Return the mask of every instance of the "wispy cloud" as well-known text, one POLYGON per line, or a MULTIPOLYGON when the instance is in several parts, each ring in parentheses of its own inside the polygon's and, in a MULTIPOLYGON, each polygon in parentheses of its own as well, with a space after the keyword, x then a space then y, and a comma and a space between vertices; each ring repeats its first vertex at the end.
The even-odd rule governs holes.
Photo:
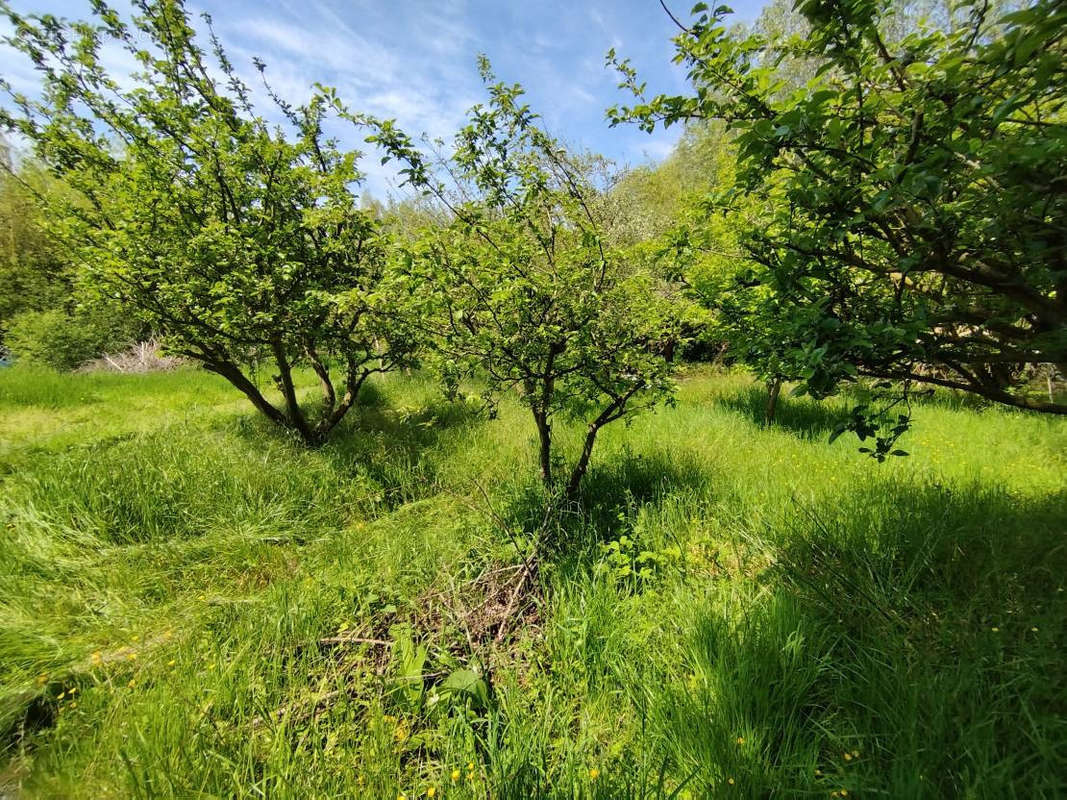
MULTIPOLYGON (((667 155, 677 139, 677 130, 649 136, 631 127, 608 128, 603 109, 626 99, 617 90, 618 77, 604 67, 604 54, 610 47, 632 60, 653 92, 685 89, 684 73, 670 63, 673 24, 654 0, 541 0, 536 3, 503 3, 498 0, 408 0, 390 4, 375 0, 274 0, 271 4, 246 0, 197 0, 196 10, 208 11, 241 76, 252 86, 265 114, 273 113, 251 62, 254 56, 268 63, 266 76, 276 92, 292 103, 306 102, 315 83, 334 86, 347 104, 356 109, 395 120, 409 132, 447 140, 459 126, 468 107, 484 98, 474 59, 478 53, 488 54, 501 80, 523 82, 532 107, 542 114, 549 128, 574 146, 603 153, 621 163, 657 160, 667 155)), ((0 47, 0 71, 19 91, 33 92, 38 80, 24 58, 0 47)), ((395 185, 391 167, 381 167, 376 159, 365 160, 369 189, 380 196, 395 185)), ((88 17, 88 0, 49 0, 49 11, 66 17, 88 17)), ((763 0, 743 0, 735 4, 745 17, 753 18, 763 0)), ((132 68, 120 53, 108 61, 118 71, 132 68)), ((24 12, 42 0, 12 0, 24 12)), ((356 131, 342 133, 358 146, 362 138, 356 131)))

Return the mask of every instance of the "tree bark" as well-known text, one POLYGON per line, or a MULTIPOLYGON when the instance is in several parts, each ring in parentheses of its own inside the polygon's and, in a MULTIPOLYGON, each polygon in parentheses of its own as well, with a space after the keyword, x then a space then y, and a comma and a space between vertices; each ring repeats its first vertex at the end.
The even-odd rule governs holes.
POLYGON ((346 380, 346 391, 340 402, 329 414, 325 415, 316 430, 316 434, 323 442, 329 433, 344 417, 355 403, 362 385, 372 372, 366 369, 360 370, 353 364, 349 364, 346 380))
POLYGON ((582 480, 587 470, 591 455, 600 426, 594 423, 589 426, 581 454, 572 471, 565 490, 566 499, 574 499, 577 495, 582 480))
MULTIPOLYGON (((868 377, 897 381, 911 380, 925 384, 941 386, 966 392, 1009 406, 1050 414, 1067 415, 1067 403, 1049 403, 1032 401, 1024 396, 1013 395, 998 387, 985 386, 975 382, 946 379, 913 371, 907 372, 898 372, 891 370, 861 369, 858 374, 868 377)), ((955 366, 949 365, 958 375, 959 371, 955 366)))
POLYGON ((255 385, 245 376, 237 366, 229 363, 204 362, 204 368, 224 378, 245 395, 260 412, 275 424, 285 428, 291 428, 287 416, 265 398, 255 385))
POLYGON ((319 379, 323 398, 324 413, 328 416, 333 410, 336 403, 336 395, 330 375, 329 371, 316 352, 315 348, 309 346, 307 349, 307 355, 313 370, 319 379))
POLYGON ((781 378, 776 377, 768 381, 768 395, 765 410, 765 420, 767 424, 772 424, 775 420, 777 406, 782 384, 781 378))
POLYGON ((598 432, 603 426, 619 419, 624 415, 626 406, 629 401, 645 384, 641 381, 634 385, 622 395, 615 396, 613 400, 589 426, 583 445, 582 452, 572 472, 565 488, 565 495, 567 499, 573 499, 577 497, 580 484, 587 470, 591 455, 598 432))
POLYGON ((540 468, 542 480, 546 488, 550 488, 552 483, 551 444, 551 426, 545 413, 534 410, 533 415, 538 432, 539 440, 539 454, 540 468))
POLYGON ((298 402, 294 385, 292 379, 291 366, 280 341, 276 340, 272 344, 272 349, 279 372, 275 380, 286 402, 287 416, 290 422, 290 426, 299 433, 307 444, 319 444, 319 438, 309 427, 298 402))

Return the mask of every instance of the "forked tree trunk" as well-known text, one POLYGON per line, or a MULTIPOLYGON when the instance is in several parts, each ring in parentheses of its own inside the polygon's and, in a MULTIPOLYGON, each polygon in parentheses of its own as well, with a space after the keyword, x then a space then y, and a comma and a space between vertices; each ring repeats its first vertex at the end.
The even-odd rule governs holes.
POLYGON ((612 402, 589 424, 583 446, 582 452, 571 473, 565 489, 565 498, 574 500, 578 494, 581 482, 587 470, 598 432, 603 426, 619 419, 624 415, 627 404, 634 395, 645 386, 644 380, 635 384, 623 394, 615 396, 612 402))
MULTIPOLYGON (((318 423, 313 426, 309 425, 297 402, 296 392, 288 362, 283 359, 278 363, 280 374, 275 377, 275 381, 282 393, 286 402, 286 410, 282 411, 264 396, 259 389, 242 371, 236 364, 205 359, 187 350, 186 355, 197 358, 207 370, 223 377, 246 396, 258 411, 278 426, 297 433, 304 444, 310 447, 318 447, 325 443, 329 434, 343 418, 355 403, 362 385, 373 371, 359 368, 357 364, 351 364, 346 379, 345 393, 338 403, 335 396, 334 401, 318 423)), ((323 387, 324 401, 328 402, 327 390, 323 387)), ((324 376, 320 374, 320 382, 325 382, 324 376)))
POLYGON ((329 414, 325 416, 316 429, 317 434, 323 442, 330 432, 345 416, 355 403, 362 386, 372 371, 365 369, 360 370, 354 363, 350 363, 346 377, 345 393, 340 401, 329 414))
POLYGON ((320 358, 314 348, 309 346, 306 350, 308 358, 312 368, 319 380, 323 399, 324 415, 330 415, 336 404, 336 396, 329 370, 320 358))
POLYGON ((289 427, 288 418, 261 394, 257 386, 249 380, 237 366, 227 363, 204 362, 204 368, 224 378, 247 397, 256 409, 274 423, 282 427, 289 427))

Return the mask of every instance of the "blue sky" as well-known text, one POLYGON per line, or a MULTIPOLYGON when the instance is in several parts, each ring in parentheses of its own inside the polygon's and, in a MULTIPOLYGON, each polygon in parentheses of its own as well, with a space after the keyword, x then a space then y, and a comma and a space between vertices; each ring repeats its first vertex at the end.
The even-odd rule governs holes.
MULTIPOLYGON (((267 76, 280 95, 296 103, 306 99, 315 80, 335 87, 350 107, 397 120, 405 130, 448 139, 461 123, 466 109, 484 98, 475 63, 477 53, 488 55, 500 79, 525 85, 531 107, 542 114, 549 130, 570 144, 599 152, 625 165, 659 160, 670 151, 678 131, 648 135, 632 127, 610 129, 603 118, 605 108, 626 98, 616 87, 618 77, 603 65, 609 47, 632 60, 651 91, 683 91, 684 73, 671 64, 673 25, 656 0, 554 0, 523 2, 512 0, 276 0, 272 2, 202 0, 189 8, 208 11, 237 69, 258 85, 250 60, 256 55, 267 63, 267 76)), ((87 17, 87 2, 12 0, 21 13, 45 11, 67 17, 87 17)), ((31 89, 35 79, 21 57, 0 48, 0 70, 17 88, 31 89)), ((363 161, 369 191, 382 198, 393 184, 389 168, 380 167, 374 157, 363 161)), ((750 21, 757 15, 763 0, 734 0, 736 19, 750 21)), ((668 4, 681 19, 695 0, 674 0, 668 4)), ((121 72, 125 62, 117 53, 113 67, 121 72)))

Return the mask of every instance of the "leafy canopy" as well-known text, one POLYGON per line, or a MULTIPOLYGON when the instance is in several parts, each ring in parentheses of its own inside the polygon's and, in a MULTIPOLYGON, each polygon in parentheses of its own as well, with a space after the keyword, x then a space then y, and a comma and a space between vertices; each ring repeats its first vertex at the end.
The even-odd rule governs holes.
POLYGON ((33 142, 38 157, 79 193, 57 213, 68 225, 65 234, 99 287, 136 309, 168 339, 172 350, 197 360, 235 385, 272 421, 294 430, 307 442, 320 442, 348 411, 367 375, 402 364, 411 350, 401 287, 392 279, 382 238, 374 221, 360 210, 353 189, 360 179, 356 152, 343 151, 323 130, 327 107, 318 99, 296 109, 273 95, 289 129, 273 128, 253 109, 249 87, 239 78, 210 27, 211 55, 200 49, 190 15, 181 0, 137 0, 133 20, 126 21, 102 2, 93 2, 95 22, 66 22, 49 15, 24 17, 3 6, 14 31, 6 40, 32 60, 44 82, 39 100, 13 93, 14 111, 4 112, 3 121, 33 142), (301 406, 291 377, 294 367, 308 364, 320 378, 323 409, 312 419, 301 406), (130 80, 110 75, 100 58, 103 48, 120 45, 140 66, 130 80), (248 365, 271 362, 284 405, 279 407, 261 392, 248 365), (340 398, 329 369, 334 362, 341 368, 340 398))
POLYGON ((449 209, 451 223, 432 227, 407 251, 411 269, 430 296, 434 339, 447 377, 454 385, 464 374, 484 375, 490 398, 515 387, 531 412, 539 434, 541 475, 546 485, 554 485, 554 458, 551 441, 552 420, 561 413, 579 416, 588 423, 583 448, 563 488, 573 497, 584 474, 598 432, 604 425, 628 417, 671 394, 670 366, 662 354, 663 344, 675 334, 670 303, 647 272, 634 268, 623 249, 610 247, 605 235, 614 208, 597 182, 597 160, 573 155, 539 126, 537 116, 522 101, 522 87, 496 82, 484 57, 480 67, 489 91, 489 103, 471 108, 468 124, 458 133, 450 156, 438 163, 424 155, 392 123, 378 123, 372 140, 403 162, 406 177, 449 209))
MULTIPOLYGON (((805 0, 795 6, 807 20, 807 33, 777 41, 728 29, 725 9, 696 5, 693 22, 675 38, 676 60, 687 67, 693 93, 645 98, 645 88, 627 62, 616 62, 638 103, 608 112, 613 122, 635 121, 645 128, 693 120, 723 120, 738 150, 739 168, 735 189, 707 208, 757 204, 762 222, 743 232, 740 243, 750 267, 722 303, 753 316, 757 361, 801 382, 800 390, 821 397, 862 376, 907 383, 917 381, 965 390, 1004 404, 1066 414, 1065 404, 1034 399, 1022 387, 1028 370, 1039 363, 1067 367, 1067 121, 1063 107, 1067 93, 1067 7, 1054 0, 1043 0, 995 20, 989 3, 965 3, 950 31, 920 28, 892 41, 883 35, 892 20, 887 0, 805 0), (777 70, 783 61, 815 65, 815 77, 795 90, 777 70)), ((879 436, 874 454, 882 458, 908 421, 906 413, 889 422, 889 435, 879 436)), ((875 433, 870 415, 861 407, 853 427, 864 436, 875 433)))

